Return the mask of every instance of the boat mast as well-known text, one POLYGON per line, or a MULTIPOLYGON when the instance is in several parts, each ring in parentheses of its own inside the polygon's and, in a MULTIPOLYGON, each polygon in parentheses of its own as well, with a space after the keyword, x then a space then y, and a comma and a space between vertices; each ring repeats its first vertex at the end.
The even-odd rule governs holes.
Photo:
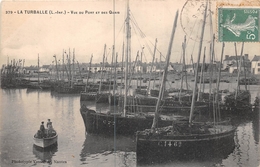
POLYGON ((70 57, 71 59, 70 54, 70 47, 69 50, 69 56, 68 60, 69 72, 69 85, 72 86, 72 82, 71 84, 72 80, 71 69, 71 62, 69 61, 71 61, 70 57))
POLYGON ((79 71, 80 79, 82 79, 81 71, 80 66, 78 60, 77 63, 79 71))
POLYGON ((158 59, 156 57, 156 59, 155 63, 156 61, 155 66, 155 74, 153 78, 153 88, 154 90, 156 77, 157 72, 156 71, 158 64, 158 59))
POLYGON ((247 92, 247 84, 246 79, 247 81, 246 70, 247 70, 246 67, 245 57, 243 57, 243 64, 244 68, 245 82, 245 89, 247 92))
MULTIPOLYGON (((224 41, 222 44, 221 61, 220 59, 219 70, 217 84, 217 86, 215 98, 215 102, 217 106, 217 108, 216 112, 219 113, 218 110, 219 110, 218 95, 220 83, 221 71, 222 64, 224 51, 225 45, 224 41)), ((214 118, 215 119, 215 115, 214 118)), ((215 120, 214 121, 215 124, 215 120)))
POLYGON ((155 40, 154 52, 153 55, 152 64, 151 65, 149 79, 148 86, 147 90, 149 94, 150 92, 150 86, 152 71, 154 63, 155 56, 157 43, 157 37, 155 40))
MULTIPOLYGON (((215 34, 213 34, 212 17, 211 7, 211 3, 209 0, 209 12, 210 10, 209 14, 210 28, 210 34, 211 40, 210 47, 209 51, 210 50, 209 54, 210 58, 210 72, 209 70, 210 74, 209 93, 209 102, 211 99, 212 83, 213 79, 212 81, 213 77, 213 60, 215 52, 214 50, 215 40, 215 34)), ((204 91, 204 84, 203 86, 203 93, 204 91)), ((211 105, 211 103, 208 104, 211 105)), ((210 112, 209 112, 210 114, 212 113, 210 112)), ((204 77, 203 80, 204 82, 204 77)))
POLYGON ((129 54, 130 44, 129 44, 131 36, 130 31, 130 27, 129 22, 130 18, 128 17, 130 17, 129 0, 127 0, 127 10, 126 27, 126 48, 125 65, 125 76, 124 80, 125 78, 124 84, 125 82, 124 97, 124 110, 123 108, 124 112, 123 115, 125 118, 126 114, 126 109, 127 101, 128 85, 127 81, 128 77, 128 58, 129 54))
MULTIPOLYGON (((215 53, 214 49, 215 45, 215 34, 213 34, 212 42, 210 46, 210 77, 209 92, 209 102, 211 99, 212 84, 213 80, 212 82, 213 72, 213 58, 215 53)), ((209 113, 211 113, 210 111, 209 113)))
POLYGON ((242 42, 242 46, 241 50, 240 61, 239 59, 240 63, 239 61, 239 67, 237 79, 237 87, 235 95, 235 100, 237 97, 238 91, 240 83, 239 84, 240 79, 240 75, 242 62, 242 58, 244 45, 244 42, 242 42))
POLYGON ((200 101, 201 91, 202 93, 201 89, 203 89, 201 87, 203 86, 201 85, 205 83, 202 83, 204 79, 203 76, 204 78, 203 73, 204 69, 205 57, 206 47, 204 47, 203 64, 202 62, 202 64, 200 74, 200 82, 198 83, 200 83, 199 87, 200 85, 198 93, 197 101, 200 101))
POLYGON ((88 72, 86 84, 85 89, 85 93, 88 85, 89 77, 89 76, 91 68, 91 64, 93 55, 92 53, 90 60, 88 72))
POLYGON ((63 62, 62 68, 63 74, 63 80, 65 80, 64 73, 65 68, 64 70, 65 67, 63 66, 65 65, 64 60, 64 48, 63 50, 63 54, 62 58, 63 58, 62 62, 63 62))
MULTIPOLYGON (((66 63, 65 66, 65 70, 67 75, 67 79, 69 83, 69 77, 70 79, 68 69, 70 67, 67 67, 66 63)), ((68 62, 69 58, 67 53, 66 53, 66 50, 65 53, 67 54, 67 64, 68 62)), ((65 80, 64 79, 64 81, 65 81, 65 80)))
POLYGON ((111 54, 112 58, 110 69, 110 73, 109 86, 109 93, 111 93, 111 88, 112 74, 112 66, 114 63, 115 51, 114 44, 112 47, 112 56, 111 54))
POLYGON ((121 71, 121 84, 120 91, 120 95, 122 95, 122 91, 123 87, 122 82, 123 84, 123 76, 124 62, 124 41, 123 43, 122 54, 122 58, 121 71))
POLYGON ((186 90, 188 90, 188 86, 187 75, 186 65, 185 58, 186 44, 186 37, 185 35, 183 46, 183 62, 184 68, 185 78, 186 86, 186 90))
POLYGON ((185 75, 186 89, 188 90, 187 75, 186 70, 185 59, 185 55, 186 41, 186 36, 184 36, 184 42, 182 44, 183 54, 182 58, 183 56, 183 62, 181 76, 181 86, 179 96, 179 101, 181 101, 181 97, 183 86, 183 76, 184 78, 183 73, 185 73, 185 75))
POLYGON ((193 70, 193 74, 195 77, 195 69, 193 59, 193 55, 191 53, 191 62, 193 70))
MULTIPOLYGON (((131 70, 130 75, 129 85, 131 85, 132 77, 134 75, 135 67, 137 63, 137 60, 139 56, 139 51, 137 51, 137 55, 135 60, 134 63, 134 64, 131 70)), ((128 87, 128 91, 129 89, 131 87, 128 87)))
POLYGON ((143 65, 142 61, 143 51, 144 47, 142 47, 141 55, 140 60, 140 68, 141 66, 140 71, 140 79, 139 77, 140 83, 140 90, 142 86, 142 80, 143 82, 142 77, 143 69, 143 65))
POLYGON ((159 107, 161 100, 164 88, 165 82, 166 81, 169 63, 171 52, 174 36, 177 25, 177 21, 179 12, 178 10, 176 13, 174 22, 171 36, 168 49, 167 53, 166 62, 166 67, 165 65, 162 79, 162 84, 160 86, 159 96, 157 101, 155 113, 152 126, 151 128, 153 132, 157 126, 159 114, 159 107))
POLYGON ((203 69, 202 74, 202 80, 203 78, 202 83, 203 86, 202 87, 202 93, 204 93, 205 87, 205 77, 204 68, 205 64, 206 52, 205 54, 206 50, 206 47, 205 49, 203 58, 203 62, 202 69, 203 69))
POLYGON ((55 58, 55 62, 56 70, 56 77, 58 81, 59 79, 58 72, 58 68, 56 55, 52 56, 55 58))
POLYGON ((204 34, 204 30, 206 21, 206 17, 207 13, 208 2, 206 2, 206 5, 204 15, 202 29, 201 31, 200 42, 198 54, 197 64, 195 74, 196 74, 195 77, 194 86, 192 98, 191 110, 190 112, 189 123, 191 123, 193 115, 195 102, 195 97, 197 90, 197 84, 198 74, 198 70, 200 59, 201 52, 203 39, 204 34))
POLYGON ((106 45, 105 43, 104 48, 103 59, 102 63, 101 74, 101 78, 99 86, 99 91, 98 91, 100 95, 101 91, 102 84, 103 78, 103 73, 104 67, 105 53, 106 49, 106 45))
POLYGON ((75 48, 73 48, 73 54, 72 67, 72 81, 74 81, 75 75, 75 64, 74 66, 75 62, 75 48))
POLYGON ((116 73, 117 67, 117 63, 118 53, 116 53, 116 55, 114 67, 114 76, 113 89, 113 95, 115 95, 116 83, 116 81, 117 77, 116 79, 117 75, 117 71, 116 73))
POLYGON ((39 84, 39 52, 38 54, 38 86, 39 84))
MULTIPOLYGON (((236 43, 234 43, 235 52, 236 60, 237 67, 237 71, 238 73, 239 64, 238 63, 237 50, 236 43)), ((239 83, 237 89, 240 90, 240 86, 239 83)))

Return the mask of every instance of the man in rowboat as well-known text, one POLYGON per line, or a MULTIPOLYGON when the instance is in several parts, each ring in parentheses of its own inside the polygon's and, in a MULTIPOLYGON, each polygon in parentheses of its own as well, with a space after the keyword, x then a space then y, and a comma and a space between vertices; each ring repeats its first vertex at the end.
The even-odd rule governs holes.
POLYGON ((48 119, 47 126, 47 136, 50 137, 51 137, 53 130, 52 121, 51 123, 50 119, 48 119))
POLYGON ((37 135, 38 138, 43 138, 45 135, 45 131, 44 122, 42 121, 40 126, 40 130, 38 130, 37 135))
POLYGON ((51 123, 50 119, 48 119, 48 121, 46 125, 47 129, 48 127, 51 123))

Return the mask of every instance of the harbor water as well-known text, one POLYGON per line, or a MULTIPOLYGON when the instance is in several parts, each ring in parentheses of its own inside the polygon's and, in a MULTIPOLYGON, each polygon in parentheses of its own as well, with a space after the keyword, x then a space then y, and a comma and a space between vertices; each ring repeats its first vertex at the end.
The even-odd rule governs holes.
MULTIPOLYGON (((1 112, 0 117, 1 121, 0 128, 0 166, 4 167, 9 166, 49 166, 68 167, 85 166, 89 167, 102 166, 128 167, 137 166, 135 148, 136 145, 134 136, 107 136, 86 134, 84 124, 80 112, 80 95, 63 95, 52 93, 49 91, 42 91, 22 89, 0 89, 0 99, 1 112), (49 118, 52 120, 54 129, 58 132, 58 145, 47 151, 36 149, 33 145, 33 136, 39 128, 42 121, 46 123, 49 118)), ((235 136, 235 147, 232 153, 223 157, 216 157, 201 161, 192 159, 184 161, 175 160, 164 164, 151 164, 143 166, 177 166, 204 167, 222 166, 231 167, 235 166, 248 167, 256 167, 260 165, 259 125, 259 114, 257 117, 245 119, 240 118, 237 122, 238 127, 235 136)), ((95 105, 93 101, 88 107, 98 110, 107 110, 111 109, 108 105, 100 104, 95 105)), ((252 100, 259 94, 260 86, 249 86, 251 92, 252 100)), ((232 91, 232 88, 228 88, 232 91)))

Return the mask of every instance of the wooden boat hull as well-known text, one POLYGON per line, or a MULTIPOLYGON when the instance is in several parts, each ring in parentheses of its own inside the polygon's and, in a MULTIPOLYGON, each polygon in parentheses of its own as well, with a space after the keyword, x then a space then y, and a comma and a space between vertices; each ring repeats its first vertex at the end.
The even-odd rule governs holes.
POLYGON ((237 98, 235 98, 235 92, 232 92, 228 95, 224 97, 224 107, 228 110, 224 111, 228 113, 231 115, 236 116, 251 115, 252 111, 252 106, 250 102, 251 100, 251 93, 248 91, 242 90, 237 94, 237 98))
POLYGON ((95 92, 81 92, 80 97, 80 101, 95 101, 96 99, 97 93, 95 92))
MULTIPOLYGON (((112 114, 97 113, 93 110, 91 110, 87 108, 81 108, 80 110, 85 126, 86 132, 88 133, 99 134, 103 134, 114 135, 114 133, 124 135, 133 135, 139 130, 143 130, 147 129, 151 127, 153 122, 153 116, 149 117, 141 116, 137 117, 128 115, 127 117, 123 117, 122 115, 118 114, 112 114)), ((157 124, 161 127, 164 126, 168 126, 172 124, 172 120, 163 120, 159 119, 159 123, 157 124)))
POLYGON ((108 100, 110 105, 118 105, 120 100, 120 95, 118 94, 113 94, 115 95, 110 94, 108 98, 108 100))
POLYGON ((79 94, 82 90, 83 92, 83 88, 73 87, 71 87, 67 86, 69 87, 55 86, 54 88, 54 92, 56 92, 62 94, 79 94))
MULTIPOLYGON (((173 99, 165 99, 161 101, 160 107, 159 109, 161 113, 172 113, 185 116, 189 115, 190 112, 191 102, 187 101, 181 101, 183 102, 176 101, 173 99)), ((128 108, 129 111, 135 111, 146 112, 155 111, 156 105, 158 99, 153 97, 136 97, 135 102, 136 100, 137 105, 133 105, 129 107, 128 108)), ((196 107, 195 112, 200 114, 207 115, 208 115, 209 107, 209 103, 203 102, 196 102, 195 105, 196 107)))
POLYGON ((95 101, 97 102, 95 103, 109 103, 109 96, 112 94, 108 93, 97 93, 95 101))
POLYGON ((34 145, 35 145, 41 148, 47 148, 55 144, 57 144, 58 135, 56 132, 56 135, 52 137, 48 138, 40 138, 42 139, 34 137, 34 145))
POLYGON ((171 160, 176 160, 196 158, 201 159, 210 157, 223 156, 230 154, 234 148, 235 145, 234 140, 234 133, 236 128, 231 127, 230 129, 224 132, 219 133, 215 134, 206 134, 184 135, 169 135, 165 134, 159 135, 155 135, 143 134, 137 131, 136 138, 136 151, 137 163, 141 164, 142 163, 148 163, 146 162, 155 163, 165 162, 171 160))
POLYGON ((146 89, 137 88, 136 90, 135 88, 135 94, 146 95, 148 95, 148 93, 146 89))

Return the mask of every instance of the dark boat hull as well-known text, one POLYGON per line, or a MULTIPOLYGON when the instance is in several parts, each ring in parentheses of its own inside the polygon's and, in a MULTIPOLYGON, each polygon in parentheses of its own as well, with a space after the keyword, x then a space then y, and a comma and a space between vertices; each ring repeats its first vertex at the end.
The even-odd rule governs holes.
POLYGON ((233 116, 240 116, 251 115, 252 113, 252 106, 250 102, 251 100, 251 94, 249 91, 241 90, 241 91, 237 93, 237 97, 235 99, 235 92, 231 92, 229 95, 225 96, 224 100, 224 104, 223 104, 226 109, 226 111, 224 112, 228 113, 233 116))
POLYGON ((81 92, 80 97, 80 101, 95 101, 96 100, 97 92, 81 92))
POLYGON ((60 86, 55 86, 54 88, 54 92, 55 92, 63 94, 79 94, 83 89, 84 88, 74 87, 68 87, 70 86, 66 87, 60 86))
POLYGON ((118 94, 113 94, 115 95, 110 94, 108 100, 110 105, 112 105, 117 106, 119 103, 121 96, 118 94))
POLYGON ((234 140, 234 136, 235 128, 230 129, 232 130, 216 134, 206 134, 200 135, 202 134, 192 135, 159 135, 155 136, 151 135, 143 135, 137 132, 136 139, 137 143, 136 148, 137 163, 141 164, 142 163, 160 163, 173 160, 192 159, 200 159, 219 156, 222 156, 230 154, 234 148, 235 145, 234 140))
POLYGON ((97 93, 95 101, 97 102, 95 103, 109 103, 109 96, 112 94, 108 93, 97 93))
MULTIPOLYGON (((139 130, 143 130, 147 129, 151 127, 153 122, 153 117, 144 117, 146 116, 140 117, 128 116, 124 117, 119 114, 112 114, 97 113, 93 110, 91 110, 87 108, 81 108, 81 114, 85 125, 86 133, 101 134, 114 135, 114 133, 124 135, 133 135, 139 130)), ((172 125, 172 120, 159 120, 158 124, 160 127, 172 125)))
POLYGON ((135 94, 146 95, 144 96, 148 95, 148 93, 146 89, 137 88, 135 91, 135 94))

